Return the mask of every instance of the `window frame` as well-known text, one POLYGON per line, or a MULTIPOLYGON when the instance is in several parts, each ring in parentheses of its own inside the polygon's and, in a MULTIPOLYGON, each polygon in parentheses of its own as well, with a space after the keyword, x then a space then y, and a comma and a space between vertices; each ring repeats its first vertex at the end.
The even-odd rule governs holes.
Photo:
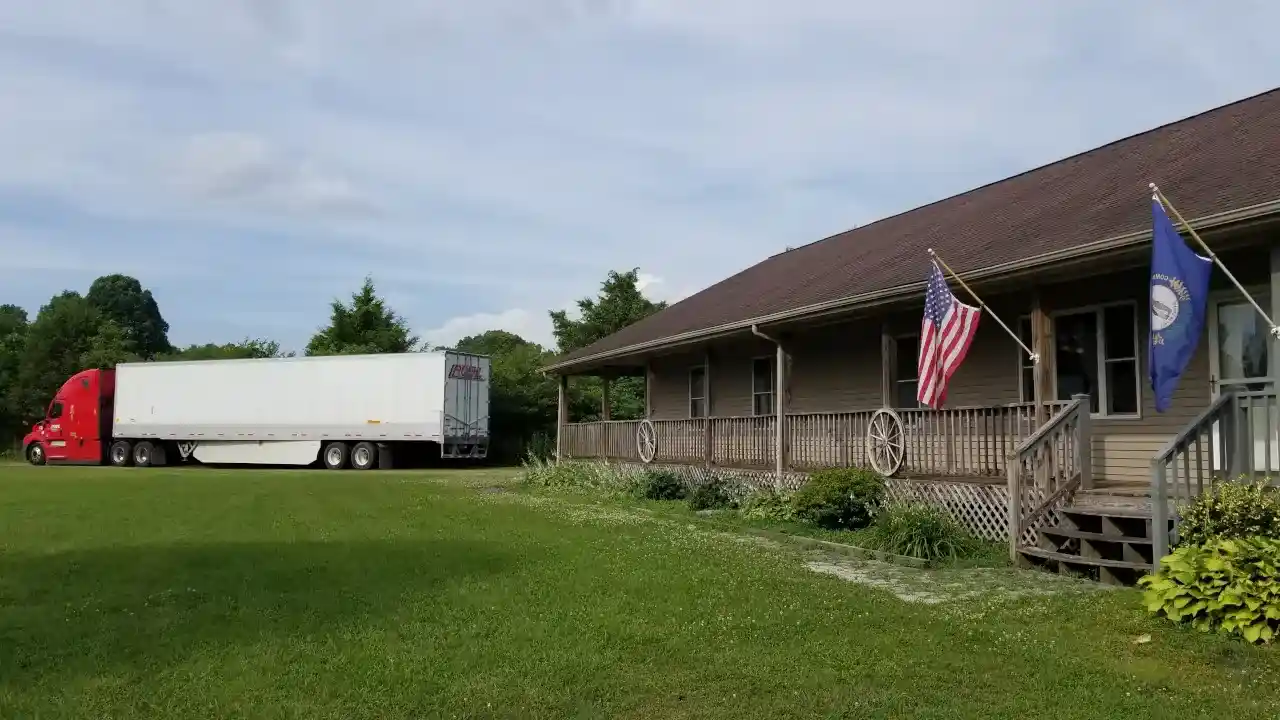
POLYGON ((688 381, 687 390, 687 410, 689 419, 701 419, 710 417, 710 408, 708 400, 709 390, 707 382, 709 375, 707 364, 697 364, 689 367, 687 377, 688 381), (694 384, 694 372, 702 371, 702 396, 694 396, 693 392, 694 384), (694 400, 701 400, 703 409, 703 413, 699 415, 694 414, 693 409, 694 400))
POLYGON ((752 393, 751 394, 751 417, 768 417, 776 415, 778 409, 776 394, 777 376, 776 357, 768 355, 752 357, 750 367, 752 393), (769 368, 769 386, 767 391, 761 391, 757 389, 755 367, 757 362, 765 361, 769 368), (756 412, 756 397, 766 395, 770 397, 770 412, 762 414, 756 412))
MULTIPOLYGON (((1141 319, 1139 300, 1127 299, 1061 308, 1047 312, 1051 322, 1055 322, 1059 317, 1093 313, 1096 320, 1097 373, 1099 390, 1099 411, 1090 413, 1091 418, 1105 420, 1141 420, 1143 416, 1143 375, 1144 361, 1148 361, 1143 352, 1141 319), (1108 364, 1131 361, 1135 366, 1136 388, 1136 413, 1112 413, 1106 411, 1110 390, 1107 375, 1108 364), (1105 311, 1112 308, 1128 306, 1133 310, 1133 341, 1134 355, 1130 358, 1109 359, 1106 341, 1105 311)), ((1024 403, 1034 402, 1034 397, 1026 398, 1024 394, 1023 373, 1025 369, 1026 353, 1020 348, 1015 348, 1018 354, 1017 379, 1020 397, 1024 403)), ((1056 366, 1055 372, 1050 375, 1049 395, 1056 399, 1058 395, 1056 366)), ((1031 314, 1018 315, 1019 331, 1024 320, 1030 320, 1031 314)), ((1055 324, 1055 347, 1051 349, 1056 354, 1057 333, 1055 324)))
POLYGON ((918 400, 919 388, 919 369, 920 333, 915 331, 914 333, 898 334, 892 336, 894 343, 894 358, 895 362, 892 371, 894 410, 913 410, 927 407, 918 400), (914 341, 915 350, 913 363, 916 369, 913 379, 906 379, 899 377, 898 364, 903 356, 901 344, 903 340, 910 340, 914 341), (915 383, 917 390, 915 403, 911 406, 901 406, 897 403, 899 386, 905 383, 915 383))

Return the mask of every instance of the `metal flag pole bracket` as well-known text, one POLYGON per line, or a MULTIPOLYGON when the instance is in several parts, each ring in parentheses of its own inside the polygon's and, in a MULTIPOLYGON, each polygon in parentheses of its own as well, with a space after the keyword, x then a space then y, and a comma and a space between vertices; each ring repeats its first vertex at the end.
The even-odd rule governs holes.
POLYGON ((961 286, 972 297, 979 307, 992 317, 1027 354, 1034 365, 1039 363, 1039 355, 1031 350, 990 308, 937 254, 931 247, 926 250, 933 261, 937 264, 961 286))
POLYGON ((1269 328, 1270 334, 1280 339, 1280 328, 1237 279, 1159 188, 1156 183, 1152 182, 1148 184, 1152 194, 1152 199, 1163 207, 1169 210, 1204 251, 1207 255, 1223 272, 1264 320, 1269 328))

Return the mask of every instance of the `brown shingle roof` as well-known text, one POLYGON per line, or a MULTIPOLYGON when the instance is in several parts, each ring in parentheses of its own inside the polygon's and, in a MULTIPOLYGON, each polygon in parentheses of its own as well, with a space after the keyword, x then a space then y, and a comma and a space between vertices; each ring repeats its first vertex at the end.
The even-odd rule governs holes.
POLYGON ((699 331, 923 281, 928 248, 934 247, 957 273, 984 269, 1147 229, 1150 225, 1149 182, 1156 181, 1188 219, 1280 199, 1280 89, 1275 89, 913 210, 878 221, 772 257, 585 348, 557 359, 557 365, 699 331))

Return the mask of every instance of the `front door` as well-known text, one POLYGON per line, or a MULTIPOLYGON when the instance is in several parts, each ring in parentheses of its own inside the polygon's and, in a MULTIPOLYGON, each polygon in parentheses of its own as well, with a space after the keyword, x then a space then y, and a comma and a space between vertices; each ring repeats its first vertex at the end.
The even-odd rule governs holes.
MULTIPOLYGON (((1280 470, 1280 410, 1277 406, 1276 395, 1274 346, 1266 324, 1252 305, 1238 295, 1211 302, 1209 319, 1211 386, 1213 398, 1228 389, 1237 392, 1246 411, 1246 430, 1252 438, 1250 451, 1255 472, 1272 472, 1280 470)), ((1214 427, 1215 469, 1222 469, 1218 428, 1214 427)), ((1271 299, 1266 293, 1254 294, 1255 301, 1267 308, 1271 299)))
POLYGON ((56 399, 50 404, 45 422, 45 437, 47 438, 46 457, 48 461, 53 462, 67 459, 69 450, 67 442, 67 430, 65 426, 66 418, 64 417, 65 405, 61 399, 56 399))

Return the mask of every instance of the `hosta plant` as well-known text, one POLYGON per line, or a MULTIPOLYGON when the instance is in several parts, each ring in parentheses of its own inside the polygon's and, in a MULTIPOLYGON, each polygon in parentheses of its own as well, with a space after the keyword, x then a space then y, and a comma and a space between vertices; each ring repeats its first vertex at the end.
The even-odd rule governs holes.
POLYGON ((1280 627, 1280 578, 1276 575, 1280 564, 1280 539, 1256 537, 1244 539, 1213 540, 1201 545, 1183 545, 1163 558, 1158 573, 1141 578, 1140 585, 1145 588, 1144 599, 1148 611, 1206 632, 1218 632, 1238 635, 1252 643, 1272 641, 1280 627))

